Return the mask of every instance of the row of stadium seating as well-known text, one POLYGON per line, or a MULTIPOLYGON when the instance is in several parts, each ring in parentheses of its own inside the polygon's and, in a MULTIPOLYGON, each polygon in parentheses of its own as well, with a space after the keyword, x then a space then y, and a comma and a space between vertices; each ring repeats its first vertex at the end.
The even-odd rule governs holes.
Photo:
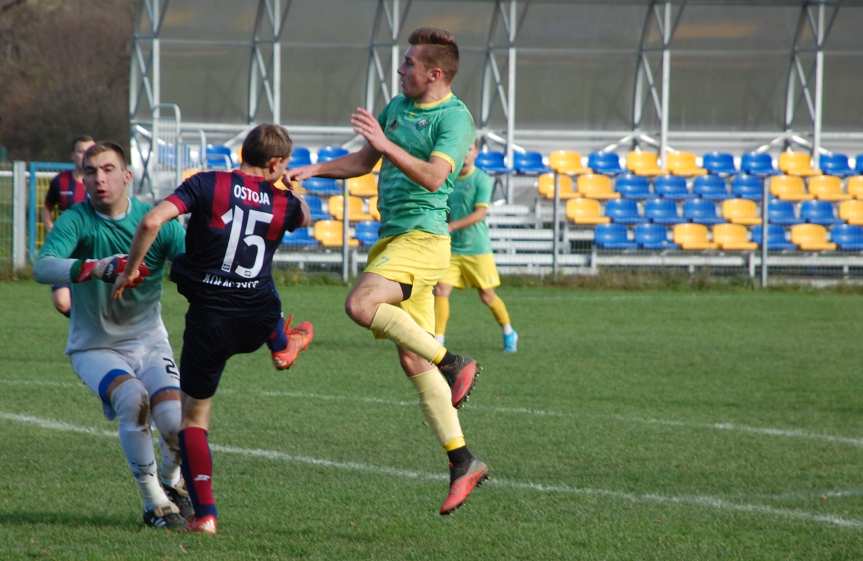
MULTIPOLYGON (((343 229, 344 225, 342 221, 325 219, 316 221, 312 226, 298 229, 291 233, 286 232, 282 240, 282 245, 290 247, 302 247, 307 248, 321 246, 328 248, 342 247, 344 236, 343 229)), ((360 244, 371 247, 378 239, 380 223, 376 221, 366 221, 357 223, 349 230, 350 236, 349 247, 356 247, 360 244)))

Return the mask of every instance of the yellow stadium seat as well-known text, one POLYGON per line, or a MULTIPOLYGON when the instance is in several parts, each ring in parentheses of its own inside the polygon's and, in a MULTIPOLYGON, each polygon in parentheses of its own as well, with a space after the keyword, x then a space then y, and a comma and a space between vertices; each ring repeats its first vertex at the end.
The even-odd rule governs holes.
POLYGON ((816 224, 796 224, 791 227, 791 241, 802 250, 806 251, 835 250, 837 246, 833 243, 829 242, 826 227, 816 224))
POLYGON ((709 240, 707 227, 703 224, 689 223, 682 223, 674 225, 673 232, 673 241, 679 245, 682 249, 689 250, 694 250, 715 249, 717 245, 709 240))
POLYGON ((563 150, 554 150, 549 155, 549 167, 561 174, 570 175, 578 175, 590 173, 590 169, 582 165, 581 156, 577 151, 563 150))
MULTIPOLYGON (((363 221, 372 219, 371 215, 365 212, 362 198, 352 196, 348 196, 348 217, 349 221, 363 221)), ((344 210, 343 196, 333 196, 328 199, 327 204, 328 212, 337 220, 343 220, 344 210)))
POLYGON ((184 169, 181 176, 183 181, 187 180, 190 177, 202 171, 198 168, 187 168, 189 169, 184 169))
POLYGON ((810 178, 808 182, 808 187, 809 193, 819 200, 832 201, 843 201, 852 197, 842 191, 842 179, 836 176, 824 175, 818 175, 810 178))
POLYGON ((847 200, 839 203, 839 217, 845 222, 852 225, 863 225, 863 200, 847 200))
POLYGON ((605 175, 599 174, 587 174, 581 175, 577 178, 577 192, 583 197, 605 200, 612 199, 619 199, 621 195, 614 190, 611 178, 605 175))
POLYGON ((770 193, 774 196, 782 200, 795 201, 811 200, 813 198, 806 192, 804 183, 801 177, 793 175, 777 175, 770 178, 770 193))
POLYGON ((658 153, 642 151, 634 151, 628 153, 626 157, 626 168, 636 175, 647 176, 655 176, 660 175, 664 172, 658 165, 658 153))
POLYGON ((757 203, 749 199, 729 199, 722 202, 721 215, 728 221, 735 224, 750 225, 761 224, 757 203))
POLYGON ((779 169, 786 174, 791 175, 805 177, 818 175, 821 173, 812 167, 812 160, 809 154, 805 152, 799 152, 785 151, 780 154, 779 159, 779 169))
POLYGON ((717 224, 713 226, 713 241, 723 250, 755 250, 758 246, 756 243, 749 241, 749 233, 747 228, 740 224, 717 224))
POLYGON ((684 176, 688 177, 706 175, 707 170, 698 166, 696 161, 696 157, 693 153, 680 151, 676 152, 668 151, 664 167, 673 175, 684 176))
POLYGON ((598 200, 592 199, 577 198, 567 201, 566 208, 566 214, 569 220, 577 224, 585 224, 589 225, 606 224, 610 223, 610 218, 603 215, 603 210, 601 204, 598 200))
MULTIPOLYGON (((313 237, 319 241, 324 247, 342 247, 343 243, 343 222, 334 220, 321 220, 314 223, 313 230, 313 237)), ((359 241, 355 239, 350 239, 349 246, 354 247, 358 245, 359 241)))
POLYGON ((848 177, 846 186, 848 194, 856 199, 863 200, 863 175, 856 176, 848 177))
POLYGON ((369 213, 373 220, 380 221, 381 217, 380 213, 378 209, 378 197, 374 196, 369 199, 368 202, 369 213))
POLYGON ((371 197, 377 195, 377 176, 371 173, 360 176, 347 179, 347 186, 350 194, 359 197, 371 197))
MULTIPOLYGON (((547 173, 539 176, 538 181, 538 192, 542 197, 550 200, 554 198, 554 173, 547 173)), ((560 198, 564 200, 581 196, 573 190, 573 181, 569 175, 559 175, 560 198)))

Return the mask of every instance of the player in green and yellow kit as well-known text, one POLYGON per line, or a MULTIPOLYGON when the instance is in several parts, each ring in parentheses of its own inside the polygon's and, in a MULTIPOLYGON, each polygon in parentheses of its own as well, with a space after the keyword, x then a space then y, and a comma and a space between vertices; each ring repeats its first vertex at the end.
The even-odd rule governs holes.
POLYGON ((507 309, 503 301, 496 294, 494 288, 501 284, 493 257, 488 227, 485 221, 493 190, 493 179, 473 165, 478 151, 475 143, 466 157, 461 172, 449 197, 451 246, 452 255, 449 268, 434 290, 435 302, 435 335, 443 345, 446 328, 450 313, 449 297, 453 288, 477 288, 481 301, 488 306, 503 332, 503 351, 508 352, 517 352, 518 334, 512 327, 507 309))

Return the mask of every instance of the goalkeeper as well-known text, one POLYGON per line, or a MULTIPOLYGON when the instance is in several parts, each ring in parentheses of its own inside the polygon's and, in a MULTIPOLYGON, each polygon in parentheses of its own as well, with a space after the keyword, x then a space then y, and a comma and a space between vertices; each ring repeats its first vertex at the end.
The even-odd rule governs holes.
POLYGON ((184 231, 176 220, 163 229, 139 270, 142 281, 139 287, 118 300, 111 299, 112 283, 125 266, 127 252, 138 224, 150 207, 127 195, 127 187, 132 179, 122 147, 108 142, 99 142, 88 149, 84 156, 84 178, 88 199, 64 212, 56 222, 40 252, 34 273, 38 282, 48 284, 71 282, 73 302, 66 353, 76 374, 101 401, 105 416, 110 420, 117 419, 120 444, 143 501, 145 524, 152 527, 178 529, 185 527, 184 515, 191 515, 192 507, 180 476, 178 435, 181 421, 179 374, 159 310, 164 262, 184 251, 184 231), (157 468, 151 432, 151 422, 159 429, 161 461, 157 468))

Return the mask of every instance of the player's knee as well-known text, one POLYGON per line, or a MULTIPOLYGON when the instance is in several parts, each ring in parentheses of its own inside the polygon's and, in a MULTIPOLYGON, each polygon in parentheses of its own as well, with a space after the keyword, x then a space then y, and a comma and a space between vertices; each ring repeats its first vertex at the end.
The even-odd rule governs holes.
POLYGON ((178 437, 181 425, 181 419, 182 415, 179 395, 179 391, 174 388, 165 388, 156 391, 150 398, 150 408, 153 421, 162 436, 172 449, 178 448, 179 444, 178 437))
POLYGON ((352 320, 366 327, 370 326, 375 312, 371 310, 365 301, 354 293, 350 293, 346 299, 345 304, 345 312, 352 320))
POLYGON ((113 389, 110 396, 110 401, 113 408, 122 425, 133 426, 139 429, 148 427, 150 420, 150 402, 148 393, 142 382, 136 378, 130 377, 122 382, 113 389))
POLYGON ((484 304, 489 305, 496 299, 496 295, 494 290, 488 289, 482 289, 478 291, 481 300, 484 304))

